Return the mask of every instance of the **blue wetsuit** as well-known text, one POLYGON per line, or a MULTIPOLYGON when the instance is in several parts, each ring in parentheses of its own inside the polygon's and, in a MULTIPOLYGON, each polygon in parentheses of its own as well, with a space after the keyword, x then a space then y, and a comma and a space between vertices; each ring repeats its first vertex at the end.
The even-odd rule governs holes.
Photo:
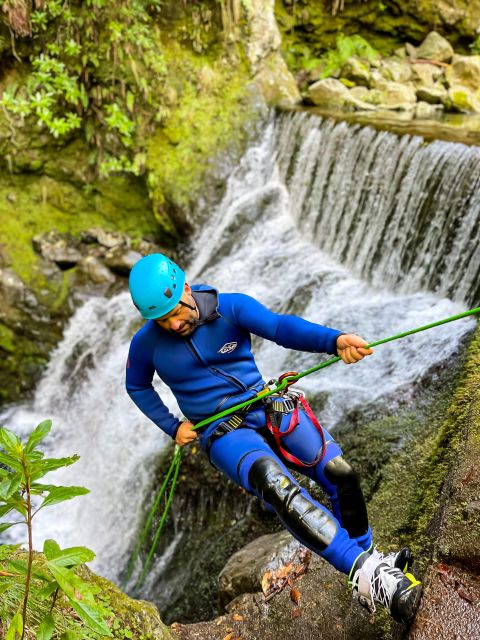
MULTIPOLYGON (((237 293, 220 293, 205 285, 192 285, 192 293, 200 313, 200 323, 189 337, 183 337, 164 330, 153 321, 148 321, 135 335, 131 342, 126 374, 126 390, 142 412, 174 439, 181 421, 170 412, 151 385, 155 371, 172 390, 184 415, 194 423, 236 404, 254 397, 265 385, 257 367, 251 349, 251 332, 285 347, 304 351, 336 353, 336 341, 341 332, 289 315, 275 314, 249 296, 237 293)), ((326 469, 342 471, 340 447, 324 429, 327 445, 325 457, 315 467, 298 469, 320 484, 330 498, 334 515, 313 499, 295 480, 273 444, 265 436, 265 412, 260 408, 248 413, 243 426, 215 440, 211 446, 210 457, 212 463, 236 483, 262 499, 276 511, 283 523, 297 539, 329 561, 338 569, 348 574, 355 560, 371 543, 371 534, 364 512, 359 530, 351 506, 361 491, 356 478, 352 489, 352 473, 345 475, 349 482, 337 483, 338 473, 326 473, 326 469), (342 509, 342 494, 350 497, 343 505, 349 502, 350 506, 342 509)), ((310 422, 302 420, 300 425, 283 442, 292 454, 304 460, 314 459, 321 445, 320 435, 310 422)), ((210 435, 217 427, 219 421, 208 426, 199 436, 200 445, 205 449, 210 435)))

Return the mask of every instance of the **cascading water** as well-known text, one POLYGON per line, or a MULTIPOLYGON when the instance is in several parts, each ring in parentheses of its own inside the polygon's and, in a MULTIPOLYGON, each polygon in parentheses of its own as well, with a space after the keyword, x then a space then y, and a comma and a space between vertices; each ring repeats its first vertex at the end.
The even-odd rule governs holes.
MULTIPOLYGON (((284 115, 267 125, 259 143, 251 147, 228 180, 225 196, 208 221, 194 236, 188 255, 193 257, 187 269, 190 282, 207 282, 222 290, 240 291, 253 295, 278 312, 291 313, 374 340, 463 310, 466 301, 478 303, 480 179, 478 173, 480 150, 450 143, 434 143, 424 147, 420 139, 328 122, 303 114, 284 115)), ((140 504, 149 488, 154 466, 167 438, 139 413, 122 388, 128 344, 138 318, 126 292, 110 300, 91 298, 75 314, 40 383, 32 405, 17 407, 4 417, 4 424, 18 432, 26 432, 45 417, 53 417, 55 429, 46 444, 53 455, 81 454, 81 461, 58 474, 60 482, 88 485, 92 494, 38 515, 35 543, 39 549, 46 537, 55 537, 61 545, 87 544, 98 554, 93 568, 108 578, 118 579, 141 517, 140 504)), ((323 402, 322 420, 331 427, 349 408, 372 401, 391 397, 455 353, 474 320, 462 321, 377 349, 376 355, 353 367, 338 364, 302 381, 302 388, 323 402)), ((318 362, 319 355, 291 352, 259 339, 253 341, 259 366, 266 380, 286 370, 301 370, 318 362)), ((158 384, 162 396, 173 409, 176 405, 170 391, 158 384)))

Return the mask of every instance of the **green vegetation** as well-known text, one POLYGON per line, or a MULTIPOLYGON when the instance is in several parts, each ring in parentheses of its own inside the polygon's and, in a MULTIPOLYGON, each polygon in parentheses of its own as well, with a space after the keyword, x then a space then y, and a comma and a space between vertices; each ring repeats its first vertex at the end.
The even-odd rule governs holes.
POLYGON ((160 2, 153 0, 134 0, 130 2, 98 0, 65 4, 62 0, 50 0, 31 14, 32 38, 28 56, 32 71, 21 84, 10 84, 5 90, 1 102, 14 119, 14 126, 20 126, 31 117, 39 128, 45 128, 55 139, 65 137, 75 131, 80 131, 93 150, 89 161, 99 166, 100 175, 107 175, 113 171, 126 170, 139 174, 143 163, 137 133, 141 121, 143 135, 148 134, 154 124, 162 121, 168 110, 160 105, 166 69, 164 57, 158 44, 160 35, 155 19, 160 9, 160 2))
POLYGON ((44 561, 41 567, 34 563, 33 540, 33 519, 42 509, 88 493, 84 487, 49 485, 38 481, 50 472, 72 464, 79 459, 77 455, 66 458, 46 458, 37 446, 50 432, 52 424, 48 419, 37 426, 23 444, 14 433, 4 428, 0 428, 0 464, 0 516, 4 517, 12 513, 16 514, 14 522, 1 522, 0 531, 4 531, 15 525, 22 524, 26 526, 28 535, 28 552, 26 560, 20 559, 15 555, 16 548, 10 545, 0 545, 0 561, 6 562, 8 570, 0 572, 0 592, 2 596, 0 607, 0 619, 7 624, 6 640, 23 640, 26 633, 36 627, 36 639, 41 640, 51 640, 57 625, 54 610, 57 599, 63 598, 84 624, 80 626, 72 621, 69 637, 73 638, 86 637, 78 633, 83 625, 104 636, 111 637, 111 633, 104 619, 105 609, 95 600, 93 591, 85 581, 75 574, 74 567, 94 559, 94 552, 84 547, 73 547, 62 550, 54 540, 46 540, 44 544, 44 561), (32 611, 30 595, 35 591, 35 600, 39 603, 43 601, 44 605, 32 611), (24 581, 23 594, 19 598, 19 584, 24 581))

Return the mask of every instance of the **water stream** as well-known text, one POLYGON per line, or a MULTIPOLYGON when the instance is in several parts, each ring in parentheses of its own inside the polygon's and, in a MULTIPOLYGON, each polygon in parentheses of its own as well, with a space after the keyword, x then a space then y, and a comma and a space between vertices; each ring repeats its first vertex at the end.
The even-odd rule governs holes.
MULTIPOLYGON (((273 119, 231 174, 223 199, 213 210, 207 224, 197 230, 186 252, 188 281, 205 282, 223 290, 247 292, 278 312, 299 314, 312 321, 359 334, 372 341, 458 312, 479 302, 480 262, 480 149, 440 141, 425 146, 421 139, 325 121, 299 112, 273 119)), ((3 423, 17 432, 27 433, 40 421, 51 416, 55 427, 46 444, 52 456, 80 454, 81 461, 50 478, 69 484, 80 484, 92 489, 89 495, 39 513, 34 544, 41 549, 44 538, 53 537, 63 546, 88 545, 98 554, 92 568, 104 576, 117 581, 140 521, 143 496, 151 489, 152 470, 168 439, 148 419, 141 415, 124 391, 124 370, 129 340, 139 320, 126 292, 110 300, 90 297, 72 318, 30 404, 15 407, 3 416, 3 423)), ((468 319, 377 349, 375 356, 351 368, 340 363, 304 380, 301 387, 312 397, 323 400, 322 422, 331 427, 352 407, 371 401, 388 402, 441 362, 446 364, 475 323, 468 319)), ((256 338, 253 344, 265 380, 287 370, 301 370, 319 361, 319 355, 293 352, 256 338)), ((171 394, 158 380, 156 386, 173 410, 176 405, 171 394)), ((3 534, 4 539, 25 540, 19 530, 3 534)))

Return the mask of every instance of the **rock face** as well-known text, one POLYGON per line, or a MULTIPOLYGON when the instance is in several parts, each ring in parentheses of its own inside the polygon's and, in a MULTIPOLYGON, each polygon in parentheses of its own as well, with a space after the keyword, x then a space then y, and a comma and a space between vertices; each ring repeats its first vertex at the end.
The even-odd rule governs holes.
POLYGON ((416 52, 418 58, 443 62, 449 62, 452 58, 454 54, 453 48, 447 40, 435 31, 429 33, 416 52))
POLYGON ((268 572, 274 572, 284 565, 293 564, 299 565, 305 562, 307 550, 287 531, 274 534, 268 534, 257 539, 247 545, 231 557, 219 575, 219 585, 218 590, 220 602, 225 605, 241 594, 258 592, 262 587, 262 578, 268 572))
POLYGON ((418 49, 407 44, 403 50, 397 49, 394 56, 381 60, 351 56, 335 73, 336 77, 330 77, 312 82, 307 88, 304 95, 305 102, 327 109, 347 110, 352 111, 383 110, 410 111, 418 117, 431 117, 439 110, 468 113, 480 113, 480 55, 464 56, 455 55, 452 47, 447 40, 435 32, 431 32, 418 49), (436 110, 417 105, 420 102, 438 106, 436 110))
POLYGON ((464 86, 472 91, 476 91, 480 89, 480 55, 470 56, 463 56, 455 55, 450 66, 446 71, 446 80, 450 86, 457 85, 464 86))

